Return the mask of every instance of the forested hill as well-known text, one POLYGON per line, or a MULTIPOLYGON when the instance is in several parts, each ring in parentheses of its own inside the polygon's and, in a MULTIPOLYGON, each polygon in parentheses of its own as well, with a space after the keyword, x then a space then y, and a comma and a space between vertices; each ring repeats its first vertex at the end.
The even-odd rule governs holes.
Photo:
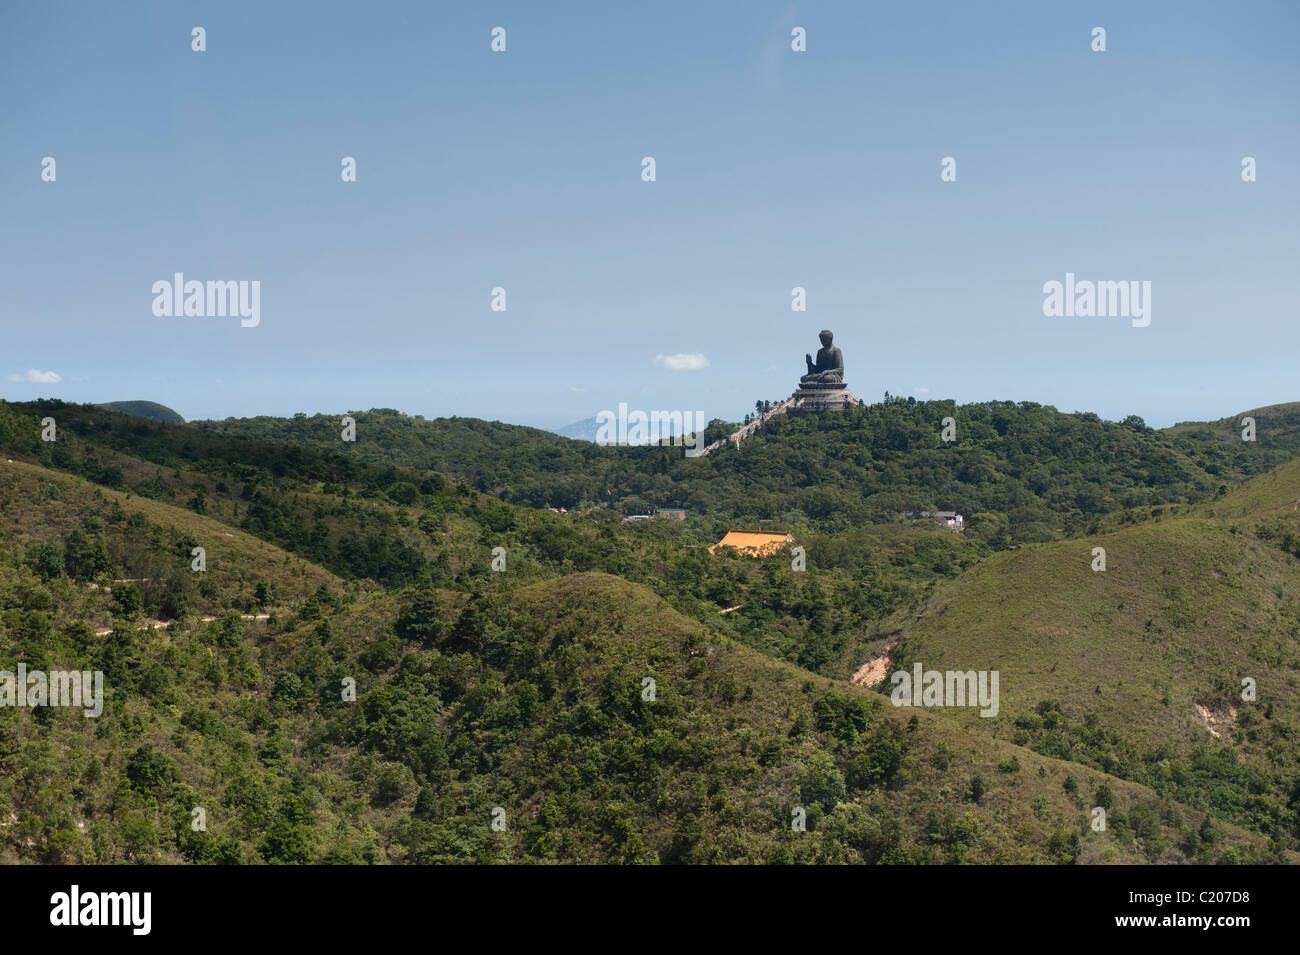
POLYGON ((1300 403, 1286 403, 1245 411, 1230 417, 1210 422, 1183 422, 1163 431, 1174 446, 1202 465, 1211 475, 1237 479, 1257 475, 1300 456, 1300 403))
POLYGON ((179 424, 184 424, 185 420, 181 415, 170 408, 152 401, 119 401, 99 404, 99 407, 133 416, 166 423, 179 424))
POLYGON ((459 418, 426 420, 383 409, 355 413, 358 440, 349 446, 340 441, 340 416, 234 419, 197 423, 204 432, 283 441, 341 452, 363 460, 443 472, 504 500, 529 506, 575 507, 585 501, 639 511, 672 505, 741 525, 762 519, 813 524, 829 532, 866 523, 896 521, 904 512, 931 509, 957 510, 969 519, 971 535, 997 543, 1043 540, 1084 529, 1095 517, 1117 510, 1192 501, 1300 453, 1300 415, 1265 408, 1257 413, 1262 428, 1295 418, 1295 430, 1266 429, 1257 443, 1225 443, 1223 425, 1181 426, 1164 432, 1148 428, 1136 417, 1109 423, 1090 413, 1066 413, 1030 402, 990 402, 958 406, 948 401, 919 402, 894 398, 862 409, 804 419, 777 417, 760 436, 701 459, 686 459, 681 448, 602 447, 523 427, 459 418), (956 419, 956 441, 941 441, 944 417, 956 419))
POLYGON ((41 416, 61 416, 90 471, 71 469, 110 486, 122 478, 96 447, 151 462, 237 477, 251 466, 272 480, 291 475, 324 482, 419 483, 419 475, 433 470, 507 502, 535 508, 598 505, 638 514, 654 507, 685 507, 693 517, 735 527, 765 520, 832 533, 869 524, 898 522, 907 511, 954 510, 967 517, 967 536, 999 547, 1083 532, 1101 516, 1119 511, 1199 501, 1242 479, 1300 455, 1300 405, 1279 405, 1205 424, 1181 424, 1164 431, 1149 429, 1136 416, 1119 423, 1026 402, 952 403, 892 399, 866 408, 806 418, 777 417, 739 448, 726 448, 704 458, 686 458, 681 447, 603 447, 529 428, 468 418, 422 419, 384 408, 355 413, 356 441, 343 441, 341 415, 238 419, 164 425, 94 407, 51 402, 3 405, 30 422, 0 444, 68 468, 72 447, 42 444, 34 429, 41 416), (1248 414, 1256 419, 1257 441, 1242 441, 1238 422, 1248 414), (956 422, 956 441, 942 441, 945 417, 956 422))

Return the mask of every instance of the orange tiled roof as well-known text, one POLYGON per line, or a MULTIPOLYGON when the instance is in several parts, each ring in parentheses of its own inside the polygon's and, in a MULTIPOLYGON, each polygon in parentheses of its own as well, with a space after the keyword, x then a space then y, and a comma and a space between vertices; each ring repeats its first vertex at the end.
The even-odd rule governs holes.
POLYGON ((766 556, 776 552, 793 542, 792 536, 784 532, 755 532, 736 530, 730 530, 719 543, 709 548, 711 554, 721 547, 733 547, 740 553, 752 556, 766 556))

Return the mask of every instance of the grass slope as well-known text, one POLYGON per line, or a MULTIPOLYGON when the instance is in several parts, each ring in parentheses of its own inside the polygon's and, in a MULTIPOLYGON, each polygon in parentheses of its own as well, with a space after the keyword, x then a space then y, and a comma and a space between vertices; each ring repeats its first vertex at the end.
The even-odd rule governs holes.
POLYGON ((1142 524, 1081 540, 1028 546, 991 556, 952 582, 939 586, 915 620, 896 619, 891 670, 922 662, 927 669, 1000 671, 1001 713, 994 720, 956 709, 945 714, 968 727, 1114 773, 1273 837, 1282 846, 1294 849, 1300 830, 1300 772, 1295 741, 1300 729, 1300 572, 1295 555, 1273 541, 1280 519, 1293 521, 1300 492, 1300 466, 1290 463, 1180 517, 1142 524), (1243 701, 1243 679, 1256 683, 1257 701, 1243 701), (1106 571, 1092 570, 1096 546, 1105 549, 1106 571))
POLYGON ((252 593, 258 582, 265 581, 286 601, 303 600, 322 585, 338 587, 343 582, 330 572, 247 533, 191 511, 156 501, 91 485, 80 478, 16 460, 0 459, 0 535, 21 545, 65 541, 74 530, 99 527, 111 565, 84 579, 106 581, 110 578, 159 581, 193 594, 200 609, 213 610, 252 606, 252 593), (191 569, 193 547, 204 548, 207 569, 200 574, 191 569))

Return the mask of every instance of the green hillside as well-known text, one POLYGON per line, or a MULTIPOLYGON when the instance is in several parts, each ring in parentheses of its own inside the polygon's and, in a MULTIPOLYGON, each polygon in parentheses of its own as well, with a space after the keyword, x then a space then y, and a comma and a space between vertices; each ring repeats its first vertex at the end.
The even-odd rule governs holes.
POLYGON ((1035 545, 991 556, 956 580, 938 587, 917 617, 895 620, 890 671, 922 663, 937 670, 1000 670, 1002 711, 992 720, 957 710, 951 715, 969 728, 1149 785, 1159 793, 1270 835, 1281 845, 1295 846, 1300 835, 1300 767, 1295 740, 1300 727, 1300 575, 1295 554, 1279 545, 1284 527, 1295 525, 1294 502, 1300 498, 1300 466, 1294 463, 1258 478, 1183 517, 1155 521, 1075 541, 1035 545), (1255 680, 1258 701, 1244 703, 1242 680, 1255 680), (1093 571, 1093 547, 1105 548, 1106 571, 1093 571))
POLYGON ((1212 422, 1183 422, 1163 430, 1171 444, 1215 478, 1230 481, 1260 474, 1300 455, 1300 403, 1286 403, 1245 411, 1231 417, 1212 422), (1254 418, 1255 433, 1253 441, 1243 440, 1244 418, 1254 418))
POLYGON ((547 510, 508 505, 437 474, 355 461, 339 453, 266 440, 201 433, 192 428, 157 425, 92 407, 49 403, 33 407, 0 404, 0 449, 113 489, 178 506, 245 531, 344 577, 396 587, 424 579, 446 588, 499 590, 579 571, 604 571, 647 585, 681 611, 752 646, 820 672, 850 656, 869 626, 898 607, 910 605, 987 552, 987 546, 923 524, 889 523, 825 534, 799 524, 785 525, 806 549, 808 574, 790 575, 788 555, 761 561, 706 553, 728 526, 718 521, 624 523, 609 507, 558 516, 547 510), (510 554, 508 574, 490 572, 492 548, 500 546, 510 554), (39 441, 40 421, 47 416, 58 422, 58 441, 39 441))
POLYGON ((104 403, 97 406, 110 410, 137 417, 164 423, 177 424, 185 424, 185 419, 172 409, 157 403, 149 401, 121 401, 104 403))
MULTIPOLYGON (((151 422, 94 406, 0 403, 0 667, 100 669, 108 681, 102 718, 59 709, 0 707, 0 860, 58 862, 1180 862, 1296 861, 1296 561, 1300 548, 1300 461, 1236 486, 1210 476, 1140 422, 1113 425, 1032 405, 958 408, 968 445, 926 448, 920 436, 937 408, 894 402, 858 418, 794 419, 703 470, 718 499, 823 490, 859 468, 898 485, 956 480, 983 495, 988 535, 956 535, 926 521, 864 519, 903 504, 839 485, 853 520, 792 508, 781 523, 807 551, 803 573, 786 553, 760 560, 708 550, 726 519, 624 523, 609 506, 562 514, 494 498, 460 476, 387 462, 369 450, 151 422), (901 707, 846 677, 889 648, 880 666, 1000 670, 1000 715, 901 707), (1077 483, 1091 475, 1129 488, 1081 507, 1077 483), (1257 680, 1258 704, 1239 702, 1241 676, 1257 680), (1096 833, 1089 824, 1094 806, 1109 808, 1110 828, 1096 833), (1093 546, 1107 548, 1107 572, 1090 571, 1093 546), (40 440, 43 416, 57 420, 58 441, 40 440), (1033 519, 1052 501, 1061 526, 1033 519), (206 810, 207 832, 190 828, 194 807, 206 810), (193 547, 206 549, 207 570, 191 568, 193 547), (838 480, 815 477, 846 460, 838 480), (809 445, 822 464, 805 470, 809 445)), ((669 449, 596 449, 624 468, 648 467, 669 449)))
MULTIPOLYGON (((386 409, 355 413, 359 440, 343 452, 357 459, 439 471, 504 500, 534 507, 611 503, 637 514, 650 507, 685 507, 717 530, 763 520, 808 525, 830 534, 866 524, 900 521, 904 512, 934 509, 958 510, 970 520, 968 534, 1001 546, 1080 532, 1093 518, 1122 509, 1200 500, 1232 475, 1206 472, 1187 452, 1196 442, 1177 443, 1134 418, 1109 423, 1090 413, 1066 413, 1030 402, 991 402, 959 406, 951 402, 891 398, 870 407, 806 418, 777 417, 738 450, 727 448, 702 458, 686 459, 681 448, 600 447, 529 429, 465 419, 415 420, 386 409), (940 439, 946 416, 956 420, 957 439, 948 445, 940 439)), ((283 441, 323 451, 340 449, 339 416, 303 416, 292 419, 252 418, 198 423, 204 432, 283 441)), ((709 435, 726 432, 719 424, 709 435)))
MULTIPOLYGON (((983 739, 930 712, 910 719, 866 691, 841 687, 704 630, 643 588, 605 574, 569 576, 496 595, 465 595, 420 588, 395 595, 325 584, 280 600, 269 619, 244 619, 232 609, 184 617, 159 630, 107 586, 91 589, 80 562, 54 569, 40 541, 6 529, 0 536, 0 658, 47 668, 101 669, 107 681, 104 714, 95 721, 62 709, 0 708, 0 799, 9 820, 0 830, 0 858, 13 862, 468 862, 472 861, 759 862, 1123 861, 1162 858, 1241 861, 1266 858, 1262 840, 1101 773, 1075 773, 1089 785, 1107 784, 1132 826, 1091 833, 1085 804, 1064 789, 1069 767, 1002 741, 983 739), (112 619, 111 633, 97 637, 89 623, 100 613, 112 619), (791 827, 796 808, 806 814, 806 832, 791 827), (345 680, 355 680, 356 701, 343 699, 345 680), (191 826, 196 807, 204 810, 205 831, 191 826), (656 680, 654 699, 644 697, 646 677, 656 680)), ((102 491, 12 464, 3 472, 6 491, 26 491, 23 481, 46 478, 64 497, 36 497, 49 528, 63 502, 95 502, 102 491)), ((120 537, 111 494, 101 536, 111 554, 120 537)), ((211 599, 238 605, 242 583, 221 578, 211 599)), ((136 536, 164 528, 130 511, 121 533, 136 536)), ((237 536, 229 546, 251 560, 262 546, 237 536)), ((191 517, 165 508, 152 517, 191 517)))
POLYGON ((65 575, 85 585, 107 586, 113 580, 132 581, 130 588, 141 592, 145 610, 171 619, 188 611, 248 610, 267 601, 254 597, 260 583, 263 591, 291 600, 302 600, 322 586, 340 586, 338 577, 247 534, 181 508, 96 487, 79 479, 18 461, 0 460, 0 535, 24 549, 29 564, 52 579, 65 575), (203 548, 206 569, 201 575, 191 570, 194 547, 203 548))

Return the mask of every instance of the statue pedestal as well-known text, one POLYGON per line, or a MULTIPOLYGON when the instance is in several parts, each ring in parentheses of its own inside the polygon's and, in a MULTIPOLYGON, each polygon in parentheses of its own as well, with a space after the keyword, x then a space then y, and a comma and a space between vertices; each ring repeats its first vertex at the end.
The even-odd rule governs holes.
POLYGON ((843 411, 848 408, 861 406, 865 404, 851 392, 843 382, 809 382, 800 384, 792 397, 793 403, 786 413, 795 414, 809 414, 824 411, 843 411))

